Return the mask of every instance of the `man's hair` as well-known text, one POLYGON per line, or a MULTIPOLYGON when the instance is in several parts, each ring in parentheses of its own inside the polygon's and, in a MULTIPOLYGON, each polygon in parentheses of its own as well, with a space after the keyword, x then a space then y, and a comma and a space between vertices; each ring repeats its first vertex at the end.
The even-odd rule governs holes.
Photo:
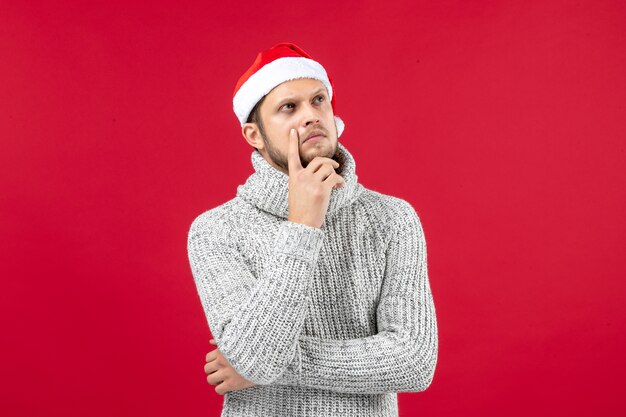
POLYGON ((260 114, 260 106, 264 101, 267 96, 266 94, 262 99, 257 102, 251 111, 246 122, 251 123, 256 123, 258 126, 263 140, 265 141, 266 137, 265 129, 264 128, 260 114))
POLYGON ((248 117, 247 122, 250 123, 256 123, 262 126, 262 121, 260 115, 260 107, 261 105, 264 101, 267 96, 267 95, 257 102, 251 111, 248 117))

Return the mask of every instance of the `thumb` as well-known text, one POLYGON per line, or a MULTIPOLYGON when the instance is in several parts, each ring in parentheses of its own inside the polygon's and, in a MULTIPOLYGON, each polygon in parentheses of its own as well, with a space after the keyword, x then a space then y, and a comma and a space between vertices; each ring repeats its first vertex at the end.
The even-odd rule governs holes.
POLYGON ((217 345, 217 341, 216 343, 215 339, 210 339, 210 344, 215 345, 217 345))
POLYGON ((299 170, 303 168, 301 163, 299 151, 299 137, 298 133, 296 129, 291 129, 289 136, 288 162, 288 169, 290 174, 299 170))

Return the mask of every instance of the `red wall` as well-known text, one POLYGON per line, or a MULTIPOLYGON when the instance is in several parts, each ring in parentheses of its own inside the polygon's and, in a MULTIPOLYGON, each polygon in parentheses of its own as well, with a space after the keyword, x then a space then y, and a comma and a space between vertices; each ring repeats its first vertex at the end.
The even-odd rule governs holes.
POLYGON ((0 276, 1 372, 0 413, 4 416, 219 416, 222 399, 205 380, 203 366, 210 336, 188 265, 186 245, 188 226, 197 215, 230 199, 252 171, 249 147, 242 138, 232 107, 232 88, 260 50, 282 41, 296 42, 326 66, 336 84, 337 112, 347 124, 342 140, 356 158, 358 178, 366 187, 410 201, 420 215, 427 239, 430 278, 438 314, 440 351, 434 382, 424 393, 399 394, 401 416, 566 416, 615 415, 626 410, 625 230, 626 174, 626 7, 622 1, 406 1, 395 1, 217 4, 210 2, 136 2, 3 2, 0 14, 0 276))

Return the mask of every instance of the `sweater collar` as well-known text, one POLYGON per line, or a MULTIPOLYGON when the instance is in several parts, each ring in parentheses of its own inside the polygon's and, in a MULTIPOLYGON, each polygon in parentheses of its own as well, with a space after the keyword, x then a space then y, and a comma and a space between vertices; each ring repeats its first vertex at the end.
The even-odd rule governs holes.
MULTIPOLYGON (((263 157, 258 150, 254 149, 251 155, 251 161, 255 172, 250 175, 244 184, 237 186, 237 196, 241 198, 260 209, 282 218, 288 218, 288 175, 269 164, 263 157)), ((339 157, 343 166, 340 174, 344 178, 345 186, 331 191, 327 216, 332 216, 343 207, 352 204, 365 189, 358 181, 355 160, 348 150, 339 142, 337 144, 339 157)))

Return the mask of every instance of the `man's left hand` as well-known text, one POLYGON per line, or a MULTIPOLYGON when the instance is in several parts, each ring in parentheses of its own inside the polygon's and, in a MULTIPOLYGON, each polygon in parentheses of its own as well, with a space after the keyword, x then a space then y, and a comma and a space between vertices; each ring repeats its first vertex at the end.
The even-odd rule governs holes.
MULTIPOLYGON (((224 357, 216 346, 216 349, 206 354, 206 363, 203 369, 207 375, 207 382, 212 385, 216 385, 215 392, 222 396, 227 392, 236 391, 257 385, 244 378, 236 372, 225 357, 224 357)), ((217 346, 217 342, 213 339, 209 340, 212 345, 217 346)))

